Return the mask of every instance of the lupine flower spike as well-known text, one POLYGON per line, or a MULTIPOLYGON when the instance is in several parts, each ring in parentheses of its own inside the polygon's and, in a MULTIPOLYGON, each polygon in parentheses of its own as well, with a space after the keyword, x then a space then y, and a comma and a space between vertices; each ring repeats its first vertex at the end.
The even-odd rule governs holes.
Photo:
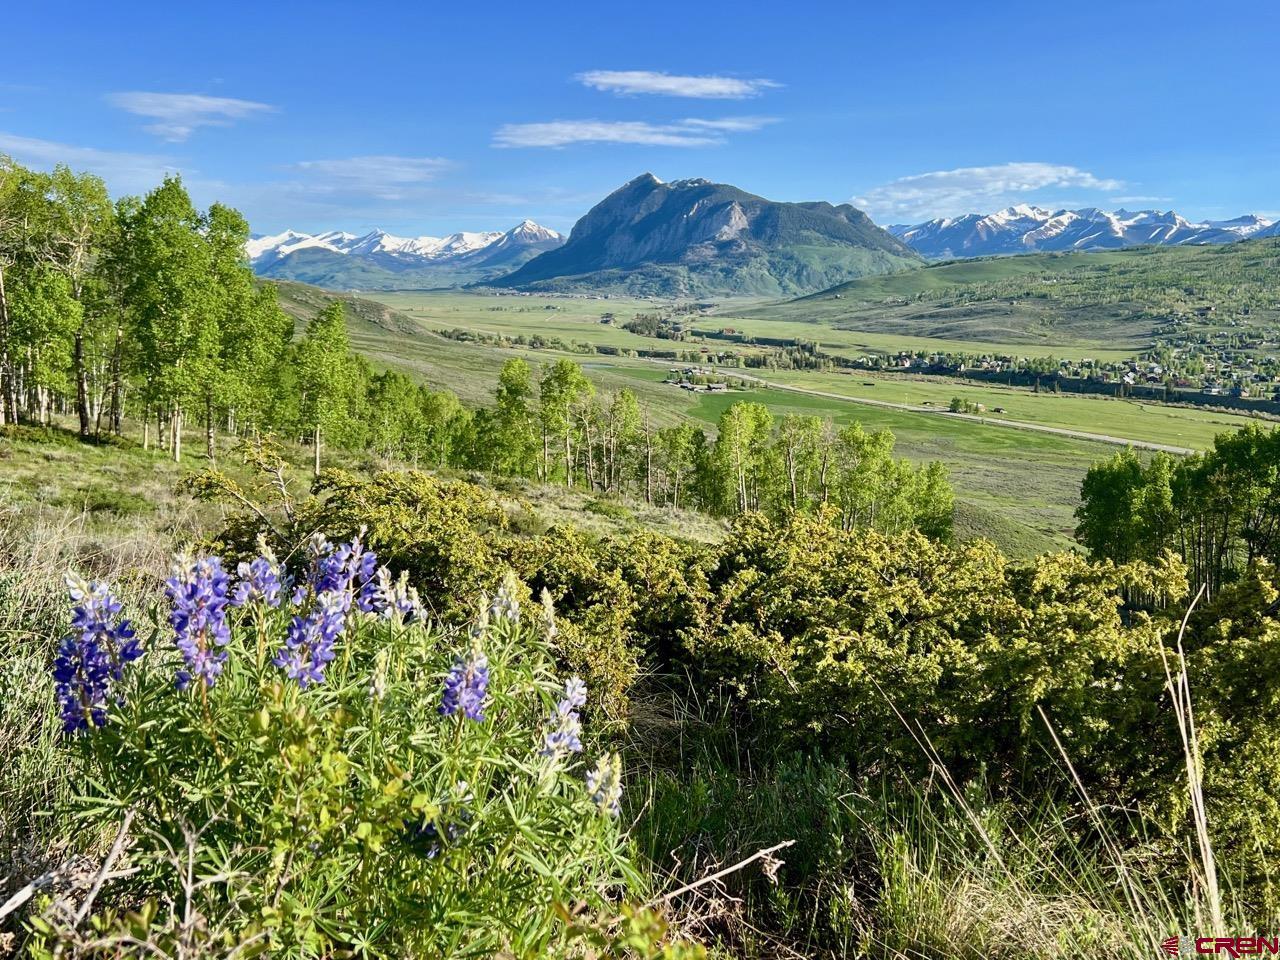
POLYGON ((457 657, 444 682, 443 698, 439 711, 442 716, 450 716, 460 711, 468 719, 480 722, 484 721, 484 709, 489 679, 488 662, 476 639, 466 657, 457 657))
POLYGON ((111 685, 123 677, 123 665, 141 657, 142 649, 128 620, 118 617, 121 606, 104 583, 90 583, 75 575, 68 575, 66 581, 71 599, 75 604, 72 620, 73 633, 62 641, 55 659, 53 673, 64 731, 72 733, 104 725, 111 685))
POLYGON ((375 660, 375 664, 370 679, 369 694, 372 700, 379 701, 384 700, 387 692, 388 673, 387 652, 385 648, 378 651, 375 660))
POLYGON ((478 611, 476 616, 469 627, 469 633, 474 643, 479 643, 486 636, 490 624, 491 604, 489 595, 485 591, 481 591, 478 611))
POLYGON ((499 622, 507 621, 513 624, 518 623, 520 615, 518 596, 519 582, 513 573, 508 570, 492 601, 490 613, 493 620, 499 622))
POLYGON ((545 734, 544 746, 540 752, 542 756, 557 759, 572 753, 582 752, 581 733, 581 723, 578 711, 586 702, 586 686, 580 678, 574 676, 565 683, 564 694, 557 704, 551 715, 549 722, 550 730, 545 734))
POLYGON ((230 603, 236 607, 242 607, 252 602, 259 602, 268 607, 277 608, 281 602, 281 593, 286 584, 282 580, 278 561, 263 537, 258 537, 259 556, 249 562, 241 562, 236 569, 239 580, 230 603))
POLYGON ((293 617, 286 632, 285 643, 272 662, 305 689, 312 683, 323 683, 325 666, 335 658, 334 646, 345 625, 346 613, 345 605, 350 599, 345 593, 325 592, 316 597, 309 611, 293 617))
POLYGON ((169 620, 175 632, 175 642, 184 659, 185 666, 177 672, 177 687, 184 690, 196 679, 208 687, 214 686, 228 655, 225 648, 230 639, 230 630, 225 618, 230 580, 216 557, 193 558, 188 553, 177 556, 170 576, 166 581, 166 589, 173 606, 169 620))
POLYGON ((375 606, 380 611, 379 615, 384 619, 407 623, 420 622, 426 618, 416 589, 408 584, 408 575, 406 571, 402 571, 398 579, 393 580, 389 570, 384 566, 378 569, 375 606))
POLYGON ((599 760, 594 770, 587 774, 586 782, 592 801, 602 815, 618 816, 620 812, 620 802, 622 790, 620 757, 613 753, 606 753, 599 760))
POLYGON ((353 605, 366 612, 379 612, 376 573, 377 559, 374 553, 363 548, 360 540, 364 530, 348 543, 336 548, 320 534, 314 535, 307 545, 313 564, 307 576, 294 590, 293 602, 302 609, 293 617, 286 632, 285 643, 272 662, 303 687, 323 682, 325 666, 335 658, 335 643, 345 629, 347 617, 353 605))
POLYGON ((347 560, 355 603, 360 611, 381 616, 385 613, 386 607, 379 589, 379 569, 376 552, 361 549, 358 536, 348 547, 352 551, 347 560))
POLYGON ((541 603, 540 622, 545 638, 549 641, 554 641, 558 635, 558 629, 556 623, 554 606, 551 594, 548 589, 544 586, 541 593, 541 603))

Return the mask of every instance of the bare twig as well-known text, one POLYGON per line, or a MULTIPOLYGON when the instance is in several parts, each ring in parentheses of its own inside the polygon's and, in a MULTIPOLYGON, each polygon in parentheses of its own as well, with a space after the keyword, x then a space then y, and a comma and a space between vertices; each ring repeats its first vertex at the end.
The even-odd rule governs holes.
POLYGON ((129 829, 135 816, 135 811, 131 809, 126 812, 116 837, 88 893, 74 917, 72 925, 73 929, 83 921, 91 909, 95 899, 111 871, 112 866, 125 847, 129 829))
POLYGON ((739 862, 661 896, 644 905, 646 909, 669 902, 680 896, 730 875, 758 860, 765 858, 770 858, 778 851, 792 846, 796 840, 786 840, 767 848, 760 850, 743 860, 739 862))
POLYGON ((46 872, 17 891, 0 906, 0 920, 23 906, 38 891, 56 882, 68 868, 69 864, 63 864, 46 872))

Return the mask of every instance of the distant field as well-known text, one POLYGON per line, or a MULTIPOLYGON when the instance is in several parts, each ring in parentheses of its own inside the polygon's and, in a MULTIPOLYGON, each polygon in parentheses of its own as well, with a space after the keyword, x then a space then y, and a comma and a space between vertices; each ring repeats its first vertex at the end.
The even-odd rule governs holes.
POLYGON ((873 303, 850 304, 843 301, 796 301, 741 310, 722 309, 721 324, 740 327, 747 323, 764 323, 771 327, 808 327, 808 339, 818 339, 831 352, 839 354, 917 350, 1034 357, 1045 356, 1123 360, 1152 347, 1154 321, 1127 306, 1059 308, 1044 302, 1008 298, 981 302, 904 302, 894 299, 873 303))
POLYGON ((953 378, 864 373, 860 370, 849 373, 814 374, 780 370, 767 375, 771 381, 870 399, 946 409, 952 397, 986 405, 987 413, 1005 419, 1202 450, 1212 445, 1214 435, 1245 426, 1252 420, 1247 416, 1133 400, 1089 395, 1035 393, 1026 389, 971 383, 953 378), (1001 407, 1005 412, 995 415, 994 408, 1001 407))
MULTIPOLYGON (((931 351, 1022 356, 1060 355, 1065 357, 1087 355, 1098 359, 1119 360, 1133 356, 1139 347, 1136 343, 1130 347, 1087 341, 1073 341, 1065 344, 1044 339, 1038 341, 989 339, 966 339, 912 334, 898 330, 890 317, 877 315, 863 325, 873 329, 855 329, 839 326, 817 319, 809 320, 791 317, 791 312, 784 312, 789 319, 774 318, 772 311, 783 312, 790 304, 749 307, 750 316, 740 316, 739 312, 749 312, 733 305, 719 307, 715 317, 697 317, 690 323, 694 330, 717 332, 729 328, 745 336, 797 339, 817 342, 824 353, 853 358, 874 354, 895 354, 900 351, 931 351)), ((720 343, 727 342, 711 337, 707 342, 720 343)), ((1001 332, 993 329, 992 336, 1001 332)))
MULTIPOLYGON (((676 344, 634 334, 621 327, 636 314, 660 311, 669 305, 646 300, 568 298, 551 296, 498 296, 490 294, 445 291, 437 292, 373 292, 360 295, 388 306, 439 330, 459 328, 487 334, 509 336, 534 334, 627 349, 671 349, 676 344), (612 312, 615 318, 612 324, 601 323, 601 316, 612 312)), ((1014 339, 979 341, 917 335, 891 330, 850 330, 818 320, 776 318, 773 313, 791 309, 792 305, 745 299, 718 303, 714 316, 691 316, 688 321, 693 330, 719 331, 727 327, 749 336, 819 341, 824 351, 847 356, 921 349, 1014 354, 1040 353, 1039 345, 1014 339)), ((1072 342, 1072 349, 1088 347, 1096 357, 1118 359, 1131 356, 1134 350, 1112 344, 1072 342)), ((752 352, 751 346, 708 337, 705 344, 752 352)), ((696 348, 702 341, 686 343, 696 348)))
POLYGON ((435 329, 461 328, 477 332, 503 336, 534 335, 628 349, 652 349, 673 348, 675 344, 637 335, 621 328, 637 314, 662 311, 668 305, 645 300, 575 298, 560 296, 523 296, 452 292, 397 292, 393 293, 371 293, 363 295, 392 307, 435 329), (613 323, 602 323, 601 318, 607 314, 615 315, 613 323))

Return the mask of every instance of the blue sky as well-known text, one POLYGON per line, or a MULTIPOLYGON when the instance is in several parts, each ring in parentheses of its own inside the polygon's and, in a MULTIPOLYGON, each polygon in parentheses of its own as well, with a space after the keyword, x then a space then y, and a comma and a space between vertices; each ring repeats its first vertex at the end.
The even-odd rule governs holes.
POLYGON ((1266 2, 890 3, 451 3, 374 4, 292 3, 65 3, 20 5, 6 12, 0 76, 0 152, 40 167, 59 161, 102 174, 115 194, 144 191, 168 171, 180 171, 200 204, 221 200, 241 208, 257 231, 373 228, 413 234, 505 228, 526 217, 564 231, 600 197, 645 170, 665 179, 704 176, 780 200, 854 201, 882 224, 996 209, 1019 200, 1045 205, 1175 209, 1194 218, 1280 213, 1280 7, 1266 2))

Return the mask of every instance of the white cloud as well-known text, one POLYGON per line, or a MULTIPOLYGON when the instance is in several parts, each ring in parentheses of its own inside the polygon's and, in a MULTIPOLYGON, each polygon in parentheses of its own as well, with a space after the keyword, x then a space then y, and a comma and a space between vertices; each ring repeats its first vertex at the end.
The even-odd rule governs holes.
POLYGON ((158 155, 111 151, 72 145, 0 132, 0 154, 5 154, 26 165, 46 169, 60 163, 77 170, 85 170, 101 176, 113 193, 142 193, 158 185, 166 174, 174 173, 177 169, 172 158, 158 155))
POLYGON ((853 203, 881 221, 963 215, 974 212, 985 212, 1029 199, 1029 194, 1048 189, 1075 189, 1114 191, 1123 187, 1122 181, 1100 177, 1073 166, 1034 162, 1018 162, 990 166, 961 168, 903 177, 873 188, 853 199, 853 203))
POLYGON ((678 122, 680 126, 693 129, 726 132, 752 132, 760 129, 767 125, 778 122, 777 118, 760 116, 747 116, 743 117, 716 119, 686 119, 678 122))
POLYGON ((158 121, 143 127, 149 132, 171 142, 185 141, 199 126, 229 126, 233 121, 264 113, 273 112, 275 108, 269 105, 247 100, 191 94, 134 92, 122 92, 108 95, 107 100, 113 105, 128 112, 158 121))
POLYGON ((1109 203, 1121 205, 1126 204, 1153 203, 1171 203, 1174 198, 1162 196, 1134 195, 1127 196, 1115 196, 1108 198, 1109 203))
POLYGON ((401 200, 454 166, 450 160, 438 157, 412 157, 389 155, 367 155, 347 158, 300 161, 291 167, 308 175, 308 189, 364 195, 383 200, 401 200))
POLYGON ((773 81, 762 79, 744 79, 720 76, 701 76, 673 75, 661 72, 596 70, 577 74, 576 79, 583 84, 598 90, 626 95, 645 94, 705 99, 743 99, 758 96, 766 89, 781 86, 773 81))
POLYGON ((449 160, 437 157, 409 157, 389 155, 369 155, 338 159, 300 161, 294 165, 299 169, 313 172, 337 179, 366 182, 419 183, 434 179, 453 165, 449 160))
POLYGON ((688 119, 662 123, 640 121, 560 120, 540 123, 506 124, 495 133, 494 145, 498 147, 561 147, 576 143, 610 143, 681 147, 702 147, 724 143, 724 133, 755 131, 775 120, 765 116, 719 119, 688 119))

